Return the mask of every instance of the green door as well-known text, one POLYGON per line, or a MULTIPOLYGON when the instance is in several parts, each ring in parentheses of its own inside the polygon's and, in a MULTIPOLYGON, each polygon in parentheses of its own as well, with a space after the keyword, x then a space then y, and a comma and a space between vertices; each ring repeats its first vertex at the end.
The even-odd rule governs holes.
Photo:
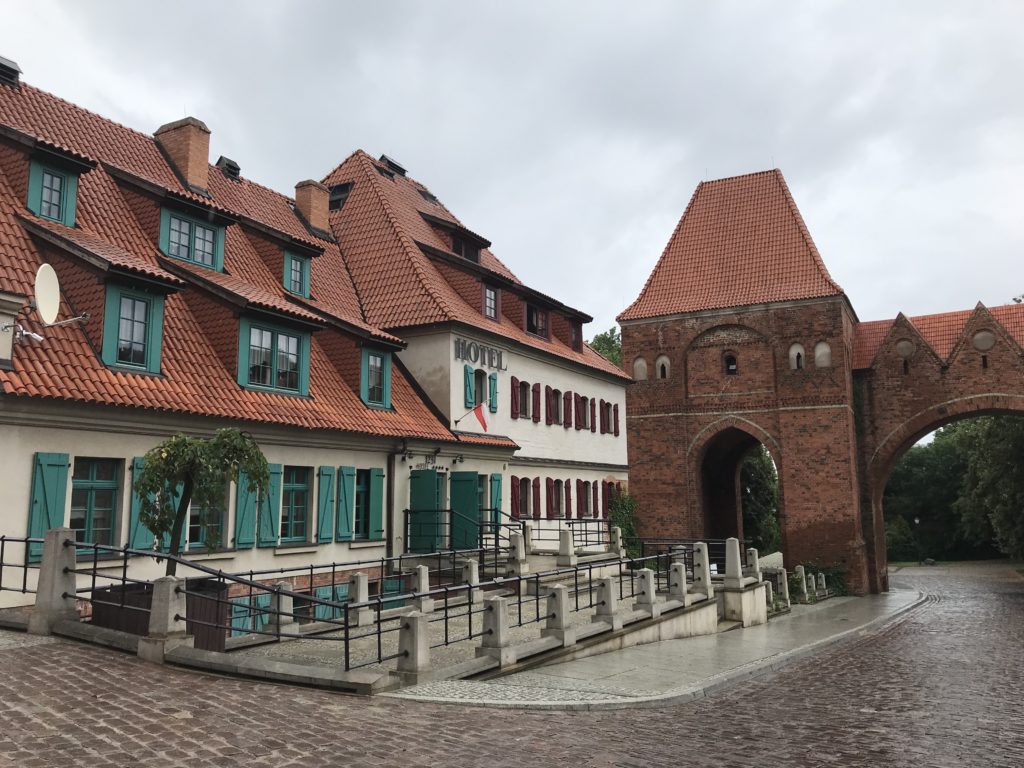
POLYGON ((450 504, 452 512, 451 533, 452 547, 456 549, 471 549, 479 546, 479 536, 480 510, 478 492, 478 474, 474 472, 452 472, 450 476, 450 504))
POLYGON ((441 516, 438 472, 433 469, 413 469, 410 476, 410 507, 407 549, 411 552, 434 552, 440 550, 441 540, 441 516))

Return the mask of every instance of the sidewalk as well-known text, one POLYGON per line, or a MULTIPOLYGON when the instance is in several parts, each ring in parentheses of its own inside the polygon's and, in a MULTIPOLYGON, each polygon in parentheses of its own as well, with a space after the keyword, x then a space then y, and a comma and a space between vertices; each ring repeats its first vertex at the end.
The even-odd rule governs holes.
POLYGON ((658 642, 514 674, 487 681, 440 681, 411 687, 385 696, 431 702, 527 709, 556 709, 579 710, 655 706, 698 698, 730 682, 778 668, 840 640, 877 627, 924 600, 918 591, 896 588, 887 594, 836 598, 811 606, 794 605, 791 613, 762 626, 735 630, 711 636, 658 642))

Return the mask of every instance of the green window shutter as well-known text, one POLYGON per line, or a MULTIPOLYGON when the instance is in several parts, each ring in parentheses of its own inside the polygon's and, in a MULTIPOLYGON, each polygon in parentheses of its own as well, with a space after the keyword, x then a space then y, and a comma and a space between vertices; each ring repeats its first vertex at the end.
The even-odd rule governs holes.
MULTIPOLYGON (((142 505, 142 498, 135 492, 133 487, 131 494, 129 529, 129 548, 146 550, 152 549, 155 539, 153 534, 141 521, 140 516, 142 505)), ((136 457, 132 460, 131 475, 131 481, 133 486, 144 466, 144 457, 136 457)))
POLYGON ((337 511, 336 540, 341 541, 351 541, 354 537, 354 513, 355 479, 356 471, 354 467, 343 466, 338 468, 337 483, 337 511))
POLYGON ((269 611, 271 604, 271 594, 268 592, 261 592, 253 597, 256 610, 256 614, 254 618, 254 629, 261 631, 265 631, 269 618, 269 611))
POLYGON ((472 409, 475 405, 475 394, 474 369, 469 365, 464 365, 464 378, 465 400, 465 406, 472 409))
POLYGON ((250 491, 248 485, 249 480, 246 474, 240 471, 238 477, 236 488, 236 507, 234 548, 239 549, 251 548, 255 544, 257 499, 255 491, 250 491))
POLYGON ((384 471, 380 468, 370 468, 369 514, 369 538, 375 540, 384 539, 383 509, 383 479, 384 471))
MULTIPOLYGON (((29 538, 43 538, 46 531, 63 525, 70 462, 68 454, 54 453, 35 453, 29 513, 29 538)), ((29 548, 29 559, 36 562, 41 558, 43 545, 32 543, 29 548)))
POLYGON ((488 378, 489 380, 489 409, 491 413, 496 413, 498 409, 498 381, 496 373, 491 373, 488 378))
MULTIPOLYGON (((337 611, 333 606, 316 603, 314 609, 314 618, 318 620, 323 620, 336 618, 337 611)), ((331 585, 318 587, 314 590, 314 594, 317 599, 330 601, 334 599, 334 591, 331 585)))
POLYGON ((34 161, 30 162, 30 169, 28 195, 27 206, 32 213, 41 216, 42 204, 42 183, 43 167, 34 161))
POLYGON ((501 517, 500 513, 502 504, 502 476, 499 472, 490 475, 490 505, 492 509, 492 523, 501 523, 501 517))
POLYGON ((231 601, 231 636, 234 637, 249 634, 252 624, 250 604, 247 598, 236 598, 231 601))
POLYGON ((324 543, 332 541, 334 537, 335 491, 334 487, 336 470, 333 466, 320 466, 318 472, 318 525, 317 542, 324 543))
MULTIPOLYGON (((170 495, 170 501, 176 515, 183 490, 183 483, 178 483, 170 495)), ((188 523, 188 512, 186 509, 186 515, 179 538, 179 554, 185 552, 188 523)), ((166 552, 170 552, 170 532, 163 534, 162 541, 162 551, 166 552)))
POLYGON ((258 538, 257 547, 273 547, 277 545, 279 537, 280 521, 281 486, 283 468, 281 464, 268 464, 270 480, 269 486, 259 503, 258 538))

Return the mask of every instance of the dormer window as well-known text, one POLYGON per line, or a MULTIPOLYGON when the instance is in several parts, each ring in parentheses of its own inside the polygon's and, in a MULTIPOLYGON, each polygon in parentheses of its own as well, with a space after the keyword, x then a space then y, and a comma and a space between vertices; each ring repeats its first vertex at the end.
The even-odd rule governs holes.
POLYGON ((29 210, 41 217, 56 221, 70 227, 74 227, 78 179, 77 174, 40 163, 34 160, 30 163, 28 206, 29 210))
POLYGON ((483 289, 483 313, 488 319, 496 320, 498 315, 498 289, 491 286, 485 285, 483 289))
POLYGON ((308 298, 310 294, 309 281, 310 263, 309 258, 285 252, 284 257, 284 287, 290 292, 308 298))
POLYGON ((369 348, 362 349, 360 396, 365 404, 374 408, 391 409, 391 353, 381 350, 369 348))
POLYGON ((175 258, 219 271, 223 269, 223 228, 199 221, 181 214, 162 209, 160 246, 164 253, 175 258))
POLYGON ((329 211, 340 210, 344 205, 353 187, 353 183, 349 182, 334 185, 329 188, 329 211))
POLYGON ((582 331, 580 321, 570 321, 570 346, 575 351, 582 351, 582 331))
POLYGON ((531 334, 545 338, 548 338, 548 311, 527 303, 526 310, 526 331, 531 334))
POLYGON ((309 393, 309 334, 295 331, 258 320, 243 317, 240 321, 238 383, 245 388, 269 390, 304 396, 309 393))
POLYGON ((459 256, 475 263, 479 263, 479 247, 473 244, 456 234, 452 235, 452 252, 459 256))

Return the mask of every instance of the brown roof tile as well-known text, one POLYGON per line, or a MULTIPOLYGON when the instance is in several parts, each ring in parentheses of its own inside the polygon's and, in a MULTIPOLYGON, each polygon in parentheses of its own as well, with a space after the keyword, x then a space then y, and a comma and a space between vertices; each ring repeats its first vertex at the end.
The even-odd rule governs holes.
POLYGON ((638 298, 618 316, 623 321, 713 309, 840 295, 843 290, 831 279, 792 198, 781 172, 773 170, 699 184, 670 240, 638 298))

